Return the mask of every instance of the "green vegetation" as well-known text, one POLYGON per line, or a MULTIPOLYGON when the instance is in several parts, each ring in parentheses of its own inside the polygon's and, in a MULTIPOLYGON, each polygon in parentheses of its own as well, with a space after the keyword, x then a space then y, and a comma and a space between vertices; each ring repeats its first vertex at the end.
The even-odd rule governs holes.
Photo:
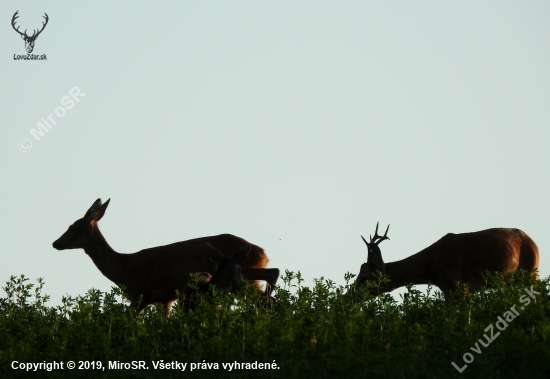
POLYGON ((237 295, 215 292, 213 298, 200 295, 197 308, 187 313, 176 307, 167 320, 160 309, 150 307, 138 317, 123 299, 121 290, 115 287, 108 293, 91 290, 83 296, 62 299, 62 306, 52 307, 45 305, 49 297, 42 294, 43 281, 33 284, 23 276, 10 278, 5 287, 6 297, 0 300, 0 377, 65 377, 159 378, 176 377, 209 378, 241 377, 260 378, 355 378, 550 378, 550 279, 536 282, 526 272, 518 272, 505 278, 492 274, 487 280, 491 289, 445 301, 440 292, 432 290, 425 294, 410 288, 400 304, 386 294, 373 299, 366 290, 352 296, 346 295, 347 287, 336 287, 330 280, 319 279, 312 288, 304 287, 300 275, 288 271, 276 293, 277 301, 274 306, 265 305, 266 299, 257 294, 252 286, 237 295), (12 361, 23 363, 64 362, 64 369, 50 372, 43 369, 31 374, 21 369, 12 370, 12 361), (496 336, 498 316, 508 320, 506 327, 489 346, 475 345, 492 323, 496 336), (222 363, 276 363, 277 369, 224 369, 222 363), (148 370, 108 369, 109 361, 128 362, 145 360, 148 370), (184 373, 179 369, 154 369, 153 361, 188 363, 184 373), (66 369, 67 361, 89 361, 88 370, 66 369), (467 352, 475 359, 460 373, 450 364, 453 360, 460 369, 465 365, 463 357, 467 352), (93 360, 106 368, 101 373, 91 368, 93 360), (218 369, 204 369, 207 363, 220 365, 218 369), (528 306, 520 301, 522 295, 531 301, 528 306), (532 288, 539 293, 526 294, 532 288), (196 368, 190 371, 192 362, 196 368))

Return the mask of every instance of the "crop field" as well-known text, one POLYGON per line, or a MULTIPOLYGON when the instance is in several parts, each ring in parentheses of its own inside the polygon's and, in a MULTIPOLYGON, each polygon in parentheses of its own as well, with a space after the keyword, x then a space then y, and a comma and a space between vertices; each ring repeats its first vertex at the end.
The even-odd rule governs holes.
POLYGON ((84 378, 88 377, 129 378, 405 378, 550 378, 550 292, 549 279, 537 281, 521 270, 508 276, 488 275, 487 288, 468 296, 463 289, 447 300, 434 287, 423 293, 410 287, 399 303, 389 295, 371 296, 377 285, 347 295, 347 286, 336 286, 332 281, 321 278, 311 288, 304 286, 300 274, 286 271, 276 292, 276 302, 270 305, 251 285, 237 295, 214 291, 214 296, 200 295, 196 309, 186 312, 175 305, 167 319, 160 308, 150 306, 141 316, 128 306, 121 289, 114 287, 108 294, 93 290, 75 298, 63 298, 60 306, 47 306, 48 296, 42 293, 43 280, 32 281, 22 276, 10 278, 3 287, 5 294, 0 300, 0 377, 84 378))

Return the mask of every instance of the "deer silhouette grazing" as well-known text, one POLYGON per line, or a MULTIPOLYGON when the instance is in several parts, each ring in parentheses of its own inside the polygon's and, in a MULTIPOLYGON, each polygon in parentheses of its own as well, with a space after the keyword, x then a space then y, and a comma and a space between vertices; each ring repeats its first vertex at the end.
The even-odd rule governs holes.
POLYGON ((206 247, 210 261, 216 265, 213 276, 206 272, 201 273, 201 278, 196 289, 191 289, 185 293, 184 306, 185 309, 194 309, 196 306, 196 293, 209 293, 214 285, 221 290, 233 293, 239 291, 247 280, 243 274, 240 264, 246 259, 251 249, 251 244, 229 256, 224 255, 207 242, 206 247))
POLYGON ((246 280, 243 274, 240 265, 247 257, 251 249, 251 245, 240 250, 229 256, 224 255, 207 242, 206 245, 210 261, 214 263, 217 267, 214 271, 213 275, 208 274, 209 276, 205 285, 206 286, 214 285, 228 292, 234 292, 239 290, 243 285, 246 280))
POLYGON ((505 273, 517 269, 523 269, 531 271, 538 268, 539 256, 538 249, 534 241, 525 233, 519 229, 505 228, 495 228, 474 232, 457 234, 449 233, 431 245, 417 253, 400 261, 384 263, 379 246, 381 242, 389 238, 387 234, 389 226, 383 236, 378 236, 378 222, 375 233, 368 243, 361 235, 368 248, 367 262, 362 265, 358 276, 352 289, 364 282, 373 279, 373 273, 377 271, 386 274, 391 282, 381 285, 380 292, 388 292, 408 284, 434 284, 447 296, 456 289, 459 282, 466 284, 470 291, 475 291, 484 284, 483 274, 487 271, 505 273))
POLYGON ((49 19, 48 15, 44 12, 45 23, 44 21, 41 30, 34 30, 32 36, 28 36, 25 29, 23 33, 19 31, 19 27, 16 27, 15 23, 17 18, 19 18, 18 11, 16 11, 12 18, 11 22, 13 29, 21 35, 21 37, 25 42, 25 47, 28 54, 32 53, 34 48, 35 42, 37 38, 47 25, 49 19))
MULTIPOLYGON (((52 244, 58 250, 83 248, 101 272, 117 285, 122 285, 132 305, 140 312, 150 304, 162 302, 168 314, 172 304, 177 298, 177 291, 183 292, 188 291, 189 273, 205 272, 215 278, 217 270, 221 270, 214 283, 222 283, 226 290, 233 290, 233 284, 229 285, 230 273, 224 268, 226 264, 223 260, 213 259, 210 251, 215 245, 221 255, 236 258, 231 263, 238 261, 243 254, 241 250, 248 250, 243 260, 238 262, 242 268, 241 272, 247 280, 253 280, 260 290, 258 281, 263 280, 267 281, 265 294, 268 296, 278 277, 278 269, 263 269, 269 260, 261 247, 251 244, 239 237, 228 234, 199 238, 146 249, 130 254, 120 254, 111 248, 99 230, 98 223, 104 215, 110 199, 103 204, 98 198, 82 218, 75 221, 61 237, 52 244), (205 247, 206 243, 210 244, 210 249, 205 247)), ((238 283, 240 277, 232 278, 238 283)))
POLYGON ((245 268, 242 264, 250 253, 251 249, 251 245, 240 250, 229 256, 224 255, 207 242, 206 245, 210 261, 215 264, 214 274, 202 273, 202 290, 214 285, 223 290, 230 292, 235 292, 241 289, 245 281, 265 281, 269 284, 266 289, 266 295, 269 296, 273 287, 278 279, 280 272, 278 268, 253 268, 249 267, 245 268))

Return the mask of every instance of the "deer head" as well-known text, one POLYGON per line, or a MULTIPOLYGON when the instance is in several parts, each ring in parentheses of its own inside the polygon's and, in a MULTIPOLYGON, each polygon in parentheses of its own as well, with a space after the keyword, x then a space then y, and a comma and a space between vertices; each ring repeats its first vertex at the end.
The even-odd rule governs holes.
POLYGON ((217 286, 217 287, 229 292, 233 292, 240 289, 246 280, 242 273, 240 265, 247 257, 251 249, 251 244, 233 254, 232 256, 227 257, 222 254, 207 242, 206 246, 209 256, 209 260, 216 265, 215 273, 208 280, 208 284, 217 286))
POLYGON ((377 224, 374 237, 370 237, 370 242, 367 242, 363 236, 361 237, 367 246, 368 249, 367 262, 361 265, 360 271, 356 281, 356 285, 360 285, 362 282, 373 279, 373 275, 375 271, 386 273, 386 266, 382 258, 380 249, 378 245, 383 241, 389 239, 387 233, 389 229, 389 224, 388 226, 384 235, 385 236, 380 236, 377 234, 378 228, 378 222, 377 224))
POLYGON ((17 10, 12 18, 12 22, 11 22, 13 29, 21 35, 21 37, 25 42, 25 46, 27 53, 32 53, 34 47, 35 41, 40 34, 44 29, 48 22, 49 18, 45 12, 45 23, 44 21, 41 30, 33 30, 32 36, 28 36, 25 29, 23 33, 19 31, 19 27, 16 28, 15 24, 16 20, 19 16, 17 10))
POLYGON ((58 250, 85 248, 89 246, 95 225, 103 216, 109 203, 110 199, 103 204, 102 204, 101 199, 97 199, 82 218, 74 222, 62 236, 53 243, 53 247, 58 250))

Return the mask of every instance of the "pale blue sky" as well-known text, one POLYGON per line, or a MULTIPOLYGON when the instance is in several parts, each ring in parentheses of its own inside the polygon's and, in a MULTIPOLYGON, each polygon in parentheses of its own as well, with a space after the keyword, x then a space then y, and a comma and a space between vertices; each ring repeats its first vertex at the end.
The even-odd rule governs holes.
POLYGON ((401 259, 429 245, 448 232, 468 232, 494 227, 517 227, 531 235, 541 251, 540 275, 550 276, 549 194, 550 190, 550 2, 462 1, 448 2, 258 2, 114 2, 72 3, 56 1, 0 3, 2 122, 0 133, 0 219, 1 283, 13 274, 44 278, 54 305, 65 294, 78 295, 93 287, 106 291, 112 286, 82 250, 57 251, 50 245, 99 198, 112 201, 99 227, 114 250, 125 253, 202 236, 231 232, 265 248, 271 260, 270 266, 302 272, 308 284, 321 275, 343 285, 344 272, 357 273, 367 254, 360 236, 373 233, 376 222, 390 223, 389 240, 381 246, 386 262, 401 259), (16 61, 13 54, 25 54, 24 43, 9 24, 16 9, 23 29, 38 28, 46 11, 51 20, 36 42, 34 54, 47 54, 47 61, 16 61), (86 95, 38 142, 28 131, 59 107, 61 99, 76 85, 86 95), (30 138, 33 148, 24 154, 17 147, 21 138, 30 138))

